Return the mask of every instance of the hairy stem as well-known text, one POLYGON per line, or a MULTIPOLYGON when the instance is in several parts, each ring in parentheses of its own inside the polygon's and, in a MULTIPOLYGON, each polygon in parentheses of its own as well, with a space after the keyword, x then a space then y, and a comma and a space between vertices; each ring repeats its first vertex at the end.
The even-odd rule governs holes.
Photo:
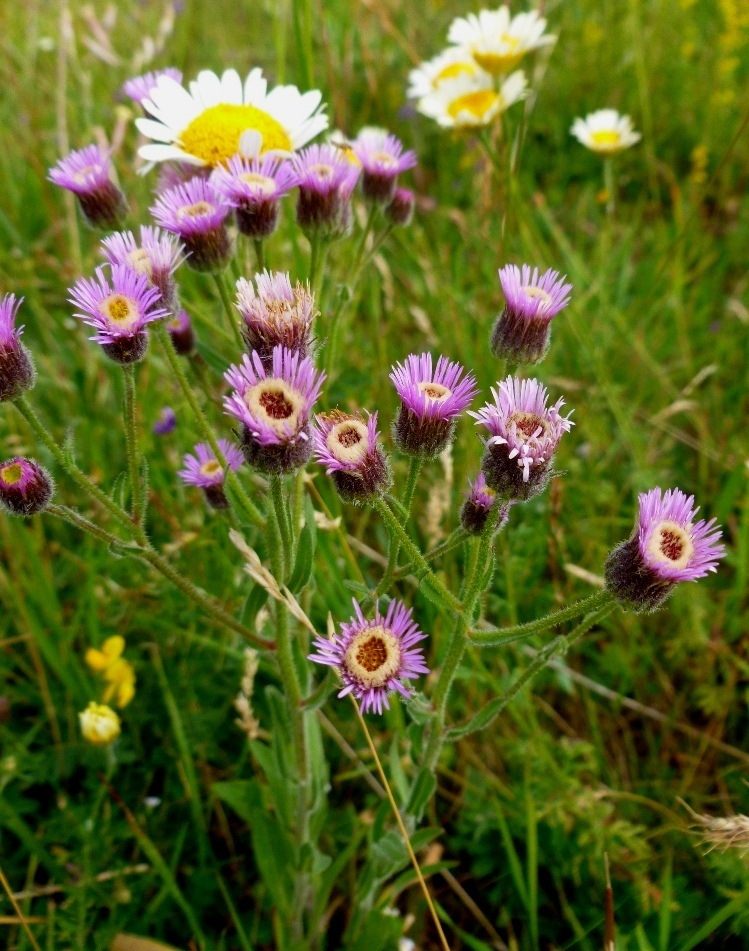
POLYGON ((131 364, 123 367, 125 388, 124 403, 124 415, 126 442, 126 449, 131 490, 131 502, 132 520, 136 525, 140 525, 142 520, 141 501, 141 484, 139 468, 136 409, 135 373, 134 366, 131 364))
POLYGON ((578 617, 604 605, 612 599, 608 591, 604 589, 588 597, 539 619, 519 625, 499 629, 471 631, 470 636, 471 643, 483 647, 499 646, 532 636, 554 627, 568 620, 578 617))

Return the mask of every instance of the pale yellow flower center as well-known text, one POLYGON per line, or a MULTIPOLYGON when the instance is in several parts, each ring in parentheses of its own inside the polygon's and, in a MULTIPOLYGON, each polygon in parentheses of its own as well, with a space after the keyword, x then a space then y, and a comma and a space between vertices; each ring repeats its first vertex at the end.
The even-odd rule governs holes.
POLYGON ((621 134, 615 130, 599 130, 590 133, 590 139, 594 145, 611 148, 620 144, 621 138, 621 134))
POLYGON ((202 464, 199 471, 203 475, 212 477, 223 470, 219 462, 215 459, 211 459, 202 464))
POLYGON ((493 90, 487 89, 475 91, 461 95, 451 102, 447 108, 448 113, 453 119, 457 119, 462 113, 467 112, 476 119, 480 121, 501 101, 501 96, 493 90))
POLYGON ((153 266, 150 258, 147 252, 143 248, 139 248, 129 253, 128 258, 128 262, 131 268, 137 272, 150 278, 153 276, 153 266))
POLYGON ((427 381, 418 384, 418 388, 419 392, 425 395, 429 401, 436 402, 442 402, 450 396, 452 391, 446 387, 437 383, 427 381))
POLYGON ((656 526, 650 537, 647 546, 647 551, 654 561, 679 569, 687 567, 694 552, 694 546, 688 531, 672 520, 664 520, 656 526))
POLYGON ((90 175, 97 170, 95 166, 90 165, 79 170, 73 174, 73 178, 76 183, 82 185, 87 184, 90 175))
POLYGON ((303 406, 303 398, 282 380, 277 378, 271 378, 263 381, 247 390, 244 398, 249 409, 256 418, 272 428, 281 436, 285 436, 288 430, 295 431, 303 406))
POLYGON ((100 305, 101 312, 111 323, 123 329, 128 329, 138 322, 139 316, 139 310, 135 301, 121 294, 110 294, 100 305))
POLYGON ((397 161, 395 157, 389 153, 381 151, 376 153, 372 156, 373 160, 388 169, 395 167, 397 165, 397 161))
POLYGON ((220 104, 207 109, 194 119, 180 134, 179 143, 184 151, 201 159, 209 166, 214 166, 225 162, 238 152, 240 138, 245 131, 254 130, 262 135, 261 153, 270 150, 292 151, 291 140, 282 125, 268 113, 252 105, 220 104))
POLYGON ((326 438, 327 447, 336 459, 343 463, 359 463, 365 456, 369 448, 368 430, 366 425, 358 419, 346 419, 332 427, 326 438))
POLYGON ((82 734, 85 740, 93 744, 102 746, 107 745, 114 741, 119 734, 121 729, 119 716, 109 707, 104 704, 98 704, 92 701, 84 711, 79 714, 80 725, 82 734))
POLYGON ((529 285, 522 288, 526 296, 532 299, 542 299, 543 303, 547 305, 552 302, 552 297, 544 290, 535 286, 529 285))
POLYGON ((249 185, 253 193, 263 196, 269 196, 275 193, 276 187, 275 181, 271 177, 256 173, 245 173, 239 176, 240 180, 249 185))
POLYGON ((509 418, 509 423, 514 423, 518 436, 525 441, 531 439, 540 427, 543 433, 548 430, 548 423, 539 415, 518 410, 511 414, 509 418))
POLYGON ((23 473, 22 466, 18 463, 10 463, 2 468, 0 471, 0 477, 6 485, 13 485, 21 480, 23 473))
POLYGON ((473 50, 473 56, 476 62, 487 72, 494 76, 500 75, 507 72, 519 63, 525 53, 525 49, 518 49, 521 38, 507 34, 502 34, 499 38, 499 42, 507 49, 502 52, 473 50))
POLYGON ((383 687, 398 672, 401 661, 401 648, 398 639, 388 630, 380 625, 362 631, 354 637, 344 656, 344 664, 348 671, 367 687, 383 687))
POLYGON ((313 173, 321 180, 327 180, 332 179, 335 170, 331 165, 323 163, 317 163, 309 166, 309 171, 313 173))
POLYGON ((467 60, 466 62, 458 62, 452 63, 446 66, 434 77, 433 84, 436 88, 442 82, 446 80, 458 77, 463 74, 472 75, 476 74, 476 66, 467 60))
POLYGON ((178 221, 187 218, 194 219, 204 215, 210 214, 213 210, 213 206, 208 201, 201 201, 180 207, 177 212, 178 221))

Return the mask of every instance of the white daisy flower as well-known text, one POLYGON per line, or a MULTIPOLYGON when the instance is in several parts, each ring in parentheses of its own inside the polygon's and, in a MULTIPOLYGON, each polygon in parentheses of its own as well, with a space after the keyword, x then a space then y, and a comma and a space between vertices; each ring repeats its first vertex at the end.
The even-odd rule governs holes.
POLYGON ((423 114, 435 119, 440 126, 451 128, 472 128, 486 126, 498 115, 527 95, 527 80, 523 71, 519 70, 506 77, 498 92, 490 75, 483 73, 474 77, 464 75, 442 82, 438 89, 420 100, 417 107, 423 114))
POLYGON ((463 75, 474 76, 482 72, 467 48, 454 46, 448 48, 430 60, 424 62, 409 72, 409 85, 407 97, 411 99, 419 99, 438 89, 442 82, 463 75))
POLYGON ((589 114, 585 119, 577 118, 570 131, 581 143, 591 150, 603 156, 613 155, 637 143, 641 138, 640 133, 634 131, 630 117, 625 115, 620 115, 615 109, 602 109, 589 114))
POLYGON ((321 92, 314 90, 302 94, 295 86, 279 86, 268 92, 267 81, 258 67, 249 73, 243 85, 237 70, 229 69, 219 76, 208 70, 199 73, 197 79, 189 84, 189 90, 169 76, 162 76, 141 105, 151 117, 135 120, 139 131, 154 141, 139 148, 139 155, 149 163, 174 160, 198 166, 217 166, 238 153, 248 158, 267 152, 288 154, 302 147, 327 127, 328 121, 320 106, 321 92))
POLYGON ((508 6, 502 6, 495 11, 483 10, 477 15, 473 14, 454 20, 447 36, 450 42, 468 49, 479 66, 493 75, 500 75, 515 67, 527 52, 556 42, 556 36, 545 35, 546 20, 533 11, 510 17, 508 6))

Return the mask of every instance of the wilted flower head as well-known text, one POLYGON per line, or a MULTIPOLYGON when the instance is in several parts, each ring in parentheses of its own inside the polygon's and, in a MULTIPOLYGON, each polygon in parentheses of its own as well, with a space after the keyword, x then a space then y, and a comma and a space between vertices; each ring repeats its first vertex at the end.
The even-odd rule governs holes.
POLYGON ((74 314, 97 331, 91 339, 101 344, 104 351, 110 358, 121 364, 128 364, 141 360, 146 351, 148 342, 146 328, 149 323, 167 316, 168 312, 160 306, 161 296, 158 290, 151 285, 147 277, 125 266, 115 265, 111 268, 112 284, 107 281, 102 268, 97 268, 93 279, 79 279, 71 290, 70 302, 81 309, 74 314))
POLYGON ((48 472, 36 462, 26 458, 16 457, 0 464, 0 506, 9 514, 28 517, 41 512, 48 504, 52 496, 54 487, 52 479, 48 472))
POLYGON ((494 355, 501 359, 506 359, 513 363, 530 365, 540 362, 547 352, 550 341, 550 324, 552 319, 567 306, 572 285, 564 283, 565 278, 560 278, 557 271, 547 270, 542 276, 537 269, 524 264, 521 269, 514 265, 509 264, 499 270, 499 277, 507 304, 495 324, 491 337, 491 348, 494 355))
POLYGON ((258 354, 254 350, 249 356, 243 355, 241 366, 231 366, 224 376, 234 392, 224 400, 225 412, 237 418, 243 425, 241 445, 245 458, 249 464, 263 472, 278 474, 296 470, 308 460, 312 450, 310 419, 312 407, 319 394, 325 374, 315 371, 312 360, 279 345, 274 348, 271 368, 267 372, 258 354))
POLYGON ((589 149, 603 156, 613 155, 637 143, 641 138, 641 134, 634 131, 630 117, 626 115, 620 115, 615 109, 601 109, 587 115, 585 119, 579 118, 575 119, 570 133, 589 149))
POLYGON ((118 227, 124 219, 128 211, 126 199, 111 177, 111 167, 110 152, 95 145, 89 145, 83 149, 74 151, 64 158, 59 160, 55 167, 49 170, 48 178, 55 184, 75 194, 85 219, 93 227, 103 229, 112 229, 118 227))
POLYGON ((435 120, 443 128, 472 129, 485 127, 510 106, 524 98, 527 93, 527 80, 523 71, 519 70, 509 75, 497 90, 491 76, 483 72, 476 75, 462 74, 453 79, 446 80, 433 92, 419 100, 417 108, 423 114, 435 120))
POLYGON ((553 458, 562 435, 574 424, 559 413, 565 402, 561 398, 551 407, 547 407, 547 391, 539 381, 534 379, 521 380, 508 375, 506 380, 499 383, 497 389, 491 388, 495 403, 488 403, 478 412, 468 412, 490 432, 482 462, 482 469, 488 485, 504 500, 527 501, 545 488, 553 472, 553 458))
POLYGON ((177 185, 160 195, 151 210, 154 217, 164 228, 180 237, 189 253, 188 264, 193 269, 204 272, 215 272, 225 268, 231 254, 231 246, 226 224, 230 209, 215 194, 206 180, 197 176, 180 185, 177 185))
MULTIPOLYGON (((223 488, 225 477, 225 468, 208 443, 200 443, 195 446, 194 454, 186 453, 183 460, 184 468, 177 473, 185 484, 196 486, 204 490, 206 500, 214 509, 226 509, 229 504, 223 488)), ((242 454, 237 447, 224 439, 218 439, 218 445, 226 462, 226 468, 235 471, 244 463, 242 454)))
POLYGON ((266 239, 276 231, 280 207, 280 199, 297 184, 297 176, 290 162, 280 160, 271 155, 247 160, 238 155, 228 160, 225 166, 218 166, 211 177, 210 182, 212 188, 222 201, 236 210, 237 224, 240 232, 254 239, 266 239))
POLYGON ((416 153, 412 150, 404 151, 402 143, 396 136, 379 129, 365 129, 360 132, 353 144, 353 150, 362 167, 362 191, 365 198, 379 204, 388 204, 394 197, 399 175, 417 165, 416 153))
POLYGON ((177 420, 174 410, 170 407, 164 407, 156 421, 153 425, 152 430, 155 435, 161 436, 169 434, 176 428, 177 420))
POLYGON ((377 413, 369 414, 366 422, 358 415, 346 414, 334 409, 332 413, 317 415, 314 432, 316 460, 332 477, 339 495, 346 501, 360 503, 384 492, 392 481, 386 457, 379 443, 379 434, 377 430, 377 413))
POLYGON ((468 49, 479 66, 494 76, 502 75, 515 67, 528 52, 555 43, 556 37, 545 34, 546 20, 533 11, 517 14, 511 18, 508 6, 504 5, 493 11, 485 10, 454 20, 449 29, 448 41, 468 49))
POLYGON ((136 120, 136 126, 146 137, 156 141, 140 147, 138 154, 148 162, 180 161, 197 166, 214 167, 224 163, 237 153, 249 157, 266 152, 289 153, 299 149, 327 127, 328 122, 321 104, 321 93, 315 89, 302 94, 294 85, 278 86, 269 92, 261 68, 254 68, 243 82, 235 69, 228 69, 220 76, 208 70, 201 71, 187 89, 170 77, 162 76, 141 105, 153 118, 136 120))
POLYGON ((337 669, 345 686, 337 695, 342 698, 351 692, 360 701, 362 714, 373 710, 381 714, 384 708, 389 708, 388 694, 395 690, 408 699, 412 693, 404 682, 429 673, 421 647, 413 646, 426 637, 412 618, 412 610, 394 598, 383 617, 377 606, 373 620, 366 620, 357 602, 353 601, 355 612, 349 623, 341 624, 340 635, 334 635, 331 641, 319 635, 314 642, 316 653, 310 654, 308 659, 337 669))
POLYGON ((314 297, 309 288, 298 281, 293 288, 288 273, 266 271, 255 276, 256 289, 252 282, 241 277, 237 282, 237 306, 243 321, 243 336, 249 350, 256 351, 266 369, 271 369, 274 349, 280 344, 304 357, 308 355, 312 343, 311 326, 315 316, 314 297))
POLYGON ((180 309, 176 315, 168 322, 167 327, 170 338, 174 349, 176 353, 182 356, 189 356, 194 353, 196 346, 196 339, 194 329, 188 313, 184 309, 180 309))
POLYGON ((139 243, 131 231, 118 232, 102 240, 102 251, 110 265, 119 265, 129 267, 138 273, 146 276, 151 284, 158 289, 164 304, 172 312, 176 305, 176 286, 173 275, 184 259, 183 246, 175 236, 156 227, 141 226, 139 243))
POLYGON ((398 187, 392 199, 385 209, 385 213, 386 217, 392 225, 399 226, 406 226, 410 224, 414 213, 415 200, 414 193, 410 189, 398 187))
POLYGON ((6 294, 0 301, 0 403, 14 399, 33 387, 35 380, 35 371, 30 354, 20 340, 24 328, 23 325, 16 326, 16 317, 24 298, 18 299, 12 294, 6 294))
POLYGON ((180 70, 172 67, 168 67, 162 70, 150 71, 142 75, 130 78, 123 84, 122 92, 139 105, 150 96, 162 76, 166 76, 178 83, 182 83, 182 74, 180 70))
POLYGON ((475 76, 482 71, 467 48, 460 46, 451 46, 430 60, 423 62, 409 73, 409 85, 407 96, 411 99, 420 99, 438 89, 443 82, 464 75, 475 76))
POLYGON ((308 234, 319 233, 326 237, 337 237, 346 233, 350 224, 350 200, 360 173, 360 167, 350 162, 342 150, 332 145, 313 145, 294 156, 293 163, 298 179, 299 193, 297 207, 297 219, 301 228, 308 234))
POLYGON ((91 701, 85 710, 79 713, 79 719, 82 736, 89 743, 99 746, 108 746, 121 734, 121 723, 118 714, 108 706, 91 701))
POLYGON ((607 587, 618 600, 636 611, 653 611, 661 605, 679 582, 697 580, 717 570, 717 563, 725 554, 725 548, 720 542, 721 532, 716 526, 715 519, 694 521, 700 508, 694 506, 694 498, 676 489, 663 492, 659 487, 639 495, 639 516, 632 536, 613 550, 606 561, 605 572, 607 587))
POLYGON ((393 438, 399 449, 406 454, 430 459, 441 453, 454 437, 457 417, 467 408, 477 391, 476 379, 457 362, 451 362, 441 355, 434 368, 431 353, 408 356, 404 362, 393 367, 390 377, 401 400, 401 408, 393 429, 393 438))

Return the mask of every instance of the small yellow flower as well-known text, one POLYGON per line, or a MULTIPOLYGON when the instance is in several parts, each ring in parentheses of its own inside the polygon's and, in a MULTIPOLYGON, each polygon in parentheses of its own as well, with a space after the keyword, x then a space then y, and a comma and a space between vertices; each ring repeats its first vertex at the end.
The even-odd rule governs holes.
POLYGON ((85 658, 86 663, 95 671, 99 672, 104 670, 122 655, 125 647, 125 641, 122 636, 116 635, 106 639, 100 650, 95 648, 89 648, 86 653, 85 658))
POLYGON ((116 635, 106 639, 100 649, 91 648, 86 652, 85 659, 90 668, 98 673, 103 673, 107 686, 104 692, 102 699, 106 705, 112 698, 116 698, 117 706, 122 710, 134 697, 136 680, 134 670, 131 664, 121 657, 125 647, 125 641, 123 637, 116 635))
POLYGON ((86 709, 79 713, 81 732, 86 741, 96 746, 106 746, 112 743, 119 735, 121 731, 121 723, 118 714, 108 706, 91 701, 86 709))

